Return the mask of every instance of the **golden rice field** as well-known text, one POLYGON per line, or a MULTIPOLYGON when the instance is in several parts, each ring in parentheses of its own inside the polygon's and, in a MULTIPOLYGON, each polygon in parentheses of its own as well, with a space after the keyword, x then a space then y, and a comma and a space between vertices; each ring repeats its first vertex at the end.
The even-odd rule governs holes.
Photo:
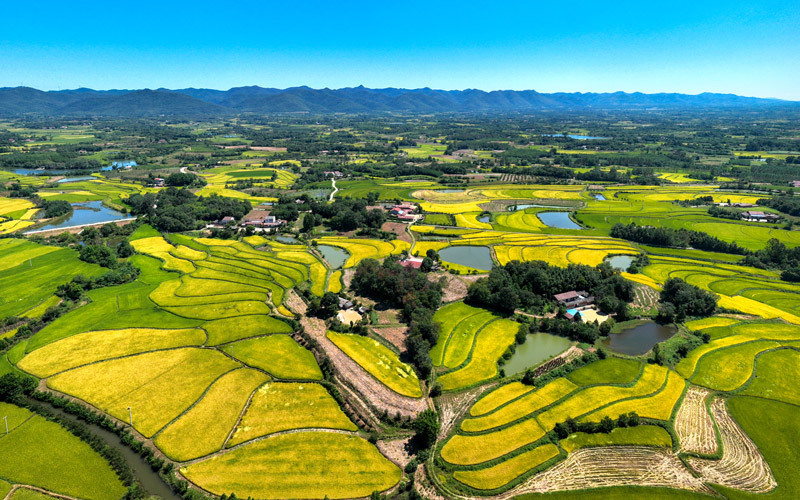
POLYGON ((383 241, 364 239, 359 239, 340 237, 323 237, 315 240, 318 245, 328 245, 338 247, 348 252, 350 256, 345 263, 344 267, 348 268, 356 266, 362 259, 381 259, 393 255, 399 255, 403 250, 410 251, 410 244, 401 240, 393 240, 389 242, 383 241))
POLYGON ((321 498, 326 496, 332 499, 367 497, 374 491, 383 491, 395 485, 400 479, 402 474, 399 468, 380 454, 376 448, 360 437, 327 432, 303 432, 274 436, 191 465, 181 470, 187 478, 207 490, 219 495, 236 489, 237 495, 268 499, 303 498, 321 498))
POLYGON ((317 383, 296 383, 268 382, 256 391, 245 413, 227 445, 232 446, 260 437, 282 431, 295 429, 326 428, 354 431, 358 429, 342 411, 336 402, 322 385, 317 383))
POLYGON ((410 365, 401 362, 397 354, 380 342, 372 338, 355 334, 338 333, 333 331, 328 331, 327 336, 331 341, 372 376, 389 388, 401 395, 418 398, 422 396, 420 384, 415 371, 410 365))

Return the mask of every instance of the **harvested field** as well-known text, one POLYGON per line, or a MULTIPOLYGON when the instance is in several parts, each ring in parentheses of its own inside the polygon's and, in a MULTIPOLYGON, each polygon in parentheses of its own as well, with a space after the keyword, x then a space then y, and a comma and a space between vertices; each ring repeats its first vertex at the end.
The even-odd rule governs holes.
POLYGON ((713 422, 706 407, 706 400, 710 394, 709 390, 691 385, 685 395, 682 403, 677 412, 674 425, 676 433, 679 439, 679 443, 681 451, 704 454, 714 454, 717 450, 717 441, 713 422))
POLYGON ((566 460, 545 471, 534 476, 509 492, 509 496, 525 493, 540 493, 614 486, 628 486, 632 484, 639 486, 674 488, 712 494, 712 490, 705 485, 702 480, 693 476, 683 465, 677 456, 670 451, 647 447, 636 447, 618 446, 614 447, 584 448, 570 454, 566 460))
POLYGON ((407 231, 408 225, 404 223, 394 222, 386 222, 382 225, 381 230, 393 233, 397 235, 397 239, 406 242, 410 244, 413 243, 411 236, 407 231))
POLYGON ((338 376, 345 380, 364 398, 381 411, 386 410, 392 415, 398 413, 404 416, 415 416, 428 407, 423 398, 410 398, 398 394, 382 384, 328 339, 326 335, 327 331, 325 324, 320 319, 303 316, 301 323, 309 335, 316 340, 332 362, 336 370, 338 376))
POLYGON ((730 416, 724 398, 717 398, 711 404, 711 410, 719 430, 723 454, 721 460, 709 460, 692 457, 686 458, 688 464, 696 471, 701 474, 706 481, 737 489, 754 493, 765 493, 774 489, 777 485, 769 466, 753 442, 730 416))
POLYGON ((397 348, 402 353, 406 351, 405 341, 408 331, 408 327, 404 325, 400 326, 375 326, 371 327, 373 332, 385 339, 397 348))

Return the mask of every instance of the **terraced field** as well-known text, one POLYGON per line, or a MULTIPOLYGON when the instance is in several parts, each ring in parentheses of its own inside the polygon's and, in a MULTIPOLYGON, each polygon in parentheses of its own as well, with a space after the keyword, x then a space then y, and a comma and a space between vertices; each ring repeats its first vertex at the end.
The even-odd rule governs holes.
POLYGON ((340 237, 325 237, 315 240, 320 245, 328 245, 341 248, 348 252, 350 256, 344 264, 344 268, 350 268, 356 266, 362 259, 381 259, 393 255, 399 255, 403 250, 410 251, 410 243, 400 240, 393 240, 390 242, 365 239, 359 239, 340 237))
POLYGON ((500 318, 487 311, 469 306, 460 301, 445 306, 435 313, 434 320, 442 326, 438 341, 431 351, 431 356, 434 365, 448 370, 437 377, 444 390, 458 390, 491 379, 497 375, 497 361, 513 341, 519 325, 512 321, 500 318))
MULTIPOLYGON (((18 343, 8 361, 23 371, 43 378, 49 388, 78 398, 125 423, 132 416, 133 427, 173 460, 185 464, 199 486, 214 491, 256 491, 261 499, 285 490, 302 497, 313 497, 320 488, 329 489, 330 496, 352 497, 391 487, 400 477, 399 469, 380 455, 375 447, 354 434, 358 429, 320 382, 323 375, 313 355, 290 338, 291 328, 277 317, 288 313, 282 303, 286 290, 311 279, 318 294, 323 292, 328 272, 322 263, 301 246, 276 244, 260 251, 243 242, 170 235, 171 242, 144 226, 132 237, 134 247, 144 254, 130 258, 142 271, 136 282, 89 291, 92 302, 62 316, 26 342, 18 343), (277 474, 273 482, 243 485, 236 478, 247 474, 252 464, 277 463, 310 463, 316 464, 339 460, 335 475, 297 485, 288 474, 277 474), (204 474, 204 463, 224 460, 224 476, 204 474), (271 446, 289 441, 303 443, 299 446, 271 446), (227 458, 247 456, 244 462, 227 458), (362 477, 369 470, 375 477, 362 477)), ((9 251, 0 257, 12 269, 25 265, 9 251)), ((417 395, 422 395, 415 374, 404 365, 406 378, 415 380, 417 395)), ((71 250, 54 250, 35 259, 71 250)))

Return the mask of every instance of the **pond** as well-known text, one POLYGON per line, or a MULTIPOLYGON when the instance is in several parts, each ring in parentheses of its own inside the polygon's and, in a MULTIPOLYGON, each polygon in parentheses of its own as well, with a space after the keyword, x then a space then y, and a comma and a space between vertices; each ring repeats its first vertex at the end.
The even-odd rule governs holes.
POLYGON ((180 500, 180 496, 175 493, 171 489, 140 455, 122 443, 119 436, 97 425, 88 423, 48 403, 27 398, 29 402, 43 407, 50 412, 64 419, 81 424, 89 429, 91 433, 103 441, 107 446, 116 450, 121 454, 127 464, 131 469, 134 476, 148 494, 156 496, 164 500, 180 500))
POLYGON ((569 212, 539 212, 537 215, 544 224, 550 227, 565 229, 583 229, 580 225, 576 224, 569 216, 569 212))
POLYGON ((491 257, 491 253, 489 248, 485 246, 452 246, 438 251, 441 260, 452 263, 476 269, 487 271, 491 270, 494 264, 491 257))
POLYGON ((480 222, 485 223, 489 223, 491 219, 491 216, 489 215, 484 215, 486 216, 479 217, 477 220, 480 222))
POLYGON ((593 194, 593 196, 596 200, 605 201, 606 199, 604 195, 602 194, 597 193, 593 194))
POLYGON ((76 182, 94 180, 98 178, 91 176, 79 176, 77 177, 69 177, 58 180, 57 183, 65 183, 76 182))
POLYGON ((297 239, 292 236, 282 235, 276 236, 276 240, 282 243, 289 244, 296 244, 298 243, 297 239))
POLYGON ((133 219, 134 217, 124 214, 116 210, 103 206, 101 201, 90 201, 92 202, 73 203, 73 214, 66 219, 60 222, 51 223, 30 232, 34 233, 45 230, 57 229, 90 224, 96 224, 116 221, 121 220, 133 219))
MULTIPOLYGON (((566 137, 578 140, 589 140, 604 139, 608 139, 607 137, 603 137, 591 136, 571 134, 567 134, 566 137)), ((550 137, 564 137, 564 134, 542 134, 543 136, 550 137)))
POLYGON ((629 255, 617 255, 609 258, 608 261, 611 266, 615 269, 622 271, 627 271, 633 261, 633 257, 629 255))
POLYGON ((348 253, 342 249, 337 247, 326 245, 318 245, 317 248, 323 256, 324 259, 329 263, 332 268, 336 269, 342 267, 349 257, 348 253))
POLYGON ((608 339, 604 340, 603 344, 613 351, 624 354, 635 356, 644 354, 651 350, 655 344, 662 342, 672 337, 677 331, 676 327, 669 325, 660 325, 651 321, 650 321, 628 328, 617 334, 610 334, 608 339))
POLYGON ((517 346, 514 354, 505 364, 503 368, 507 376, 512 376, 523 372, 528 368, 535 366, 559 354, 569 348, 571 344, 570 340, 562 337, 546 333, 529 334, 525 343, 517 346))
POLYGON ((561 208, 563 207, 549 205, 533 204, 517 204, 508 206, 508 211, 516 211, 523 210, 529 208, 561 208))

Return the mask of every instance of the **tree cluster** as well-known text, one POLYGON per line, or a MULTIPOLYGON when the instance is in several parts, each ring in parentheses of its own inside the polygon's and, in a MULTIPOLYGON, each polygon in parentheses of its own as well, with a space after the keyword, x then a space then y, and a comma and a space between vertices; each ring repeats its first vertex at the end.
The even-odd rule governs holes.
POLYGON ((572 264, 566 267, 551 266, 543 261, 531 261, 527 262, 513 261, 501 267, 495 267, 486 278, 479 279, 468 288, 467 302, 480 307, 488 308, 510 314, 519 308, 540 312, 547 306, 555 305, 553 295, 572 290, 586 291, 595 296, 598 306, 605 312, 621 314, 627 317, 627 303, 633 300, 633 285, 622 277, 607 264, 601 264, 595 268, 591 266, 572 264))
POLYGON ((223 197, 213 194, 209 197, 197 196, 186 189, 178 189, 174 187, 169 187, 156 193, 138 194, 132 195, 124 201, 130 206, 132 214, 145 216, 147 222, 160 231, 169 232, 179 232, 197 229, 199 224, 219 220, 227 215, 239 220, 250 211, 251 205, 249 201, 223 197))
POLYGON ((62 200, 48 200, 44 199, 39 203, 39 207, 43 209, 43 218, 49 218, 58 217, 69 214, 73 212, 73 207, 69 202, 62 200))
POLYGON ((712 315, 716 309, 718 299, 716 295, 689 284, 679 278, 670 278, 665 283, 660 295, 661 305, 659 311, 658 320, 663 323, 680 322, 689 317, 703 317, 712 315))
POLYGON ((558 439, 565 439, 570 435, 577 432, 588 433, 609 433, 616 428, 634 427, 639 425, 640 419, 638 415, 634 412, 622 414, 615 420, 606 416, 599 422, 593 422, 589 421, 583 422, 579 422, 570 417, 566 421, 557 423, 553 429, 558 439))

